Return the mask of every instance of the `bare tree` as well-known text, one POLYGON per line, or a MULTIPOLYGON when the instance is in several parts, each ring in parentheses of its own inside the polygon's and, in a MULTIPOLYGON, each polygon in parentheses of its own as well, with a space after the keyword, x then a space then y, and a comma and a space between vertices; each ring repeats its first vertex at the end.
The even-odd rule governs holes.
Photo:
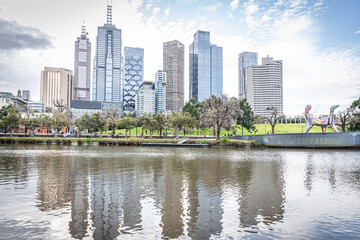
POLYGON ((217 140, 221 139, 220 138, 220 133, 223 126, 229 125, 236 124, 236 120, 238 116, 242 114, 238 100, 234 98, 229 99, 225 94, 220 97, 212 96, 205 101, 203 110, 202 110, 200 118, 202 123, 206 126, 215 126, 217 140))
POLYGON ((63 99, 55 99, 57 100, 53 100, 53 104, 55 108, 55 111, 61 113, 61 112, 65 112, 66 109, 67 111, 67 107, 63 99))
POLYGON ((107 121, 108 127, 109 125, 112 129, 112 133, 113 137, 115 135, 116 127, 118 126, 117 121, 119 120, 120 116, 119 112, 119 108, 112 106, 107 108, 105 113, 105 117, 107 121))
POLYGON ((272 134, 276 133, 275 132, 275 127, 277 123, 278 120, 284 117, 284 115, 282 114, 278 114, 278 111, 276 107, 270 107, 266 109, 268 110, 272 110, 271 114, 269 115, 271 116, 262 116, 262 118, 269 122, 270 126, 271 124, 272 130, 272 134))
POLYGON ((335 124, 341 127, 343 133, 344 132, 346 131, 346 126, 352 122, 357 118, 354 117, 355 109, 350 107, 345 110, 341 111, 340 110, 336 116, 335 123, 335 124))

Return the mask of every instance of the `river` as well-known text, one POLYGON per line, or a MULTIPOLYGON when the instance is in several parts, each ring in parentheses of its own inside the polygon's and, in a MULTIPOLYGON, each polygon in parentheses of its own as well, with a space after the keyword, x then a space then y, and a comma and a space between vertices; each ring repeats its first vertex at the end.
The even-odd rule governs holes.
POLYGON ((88 146, 36 145, 0 145, 0 239, 163 239, 237 239, 241 238, 258 239, 354 239, 360 237, 360 151, 268 149, 249 150, 224 148, 197 149, 88 146))

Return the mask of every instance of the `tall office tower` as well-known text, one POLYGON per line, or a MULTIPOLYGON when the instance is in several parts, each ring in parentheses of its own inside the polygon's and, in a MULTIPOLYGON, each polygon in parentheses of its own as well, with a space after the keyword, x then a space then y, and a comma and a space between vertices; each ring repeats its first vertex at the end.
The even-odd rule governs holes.
POLYGON ((247 75, 246 70, 247 72, 247 67, 251 66, 255 66, 258 65, 258 54, 254 52, 243 52, 238 55, 238 98, 241 99, 246 98, 246 83, 247 75))
POLYGON ((74 100, 90 100, 90 85, 91 63, 91 44, 87 35, 86 28, 84 23, 82 27, 81 35, 75 42, 75 49, 74 72, 74 100))
POLYGON ((31 94, 30 90, 22 90, 22 99, 26 101, 30 101, 31 99, 31 94))
POLYGON ((166 73, 159 69, 155 75, 155 83, 156 101, 156 113, 163 112, 161 111, 166 111, 166 73))
POLYGON ((140 48, 124 47, 125 64, 124 65, 125 69, 124 74, 124 111, 131 112, 135 112, 135 98, 139 91, 139 87, 143 81, 143 77, 144 71, 143 72, 144 58, 144 49, 140 48))
POLYGON ((155 91, 155 83, 151 81, 143 81, 139 88, 138 94, 136 96, 136 111, 138 116, 142 116, 144 114, 154 114, 156 113, 155 98, 156 98, 155 91))
POLYGON ((263 116, 267 116, 271 115, 272 110, 270 109, 276 108, 279 114, 283 114, 283 75, 282 60, 274 60, 270 57, 262 58, 262 65, 256 66, 251 66, 247 68, 247 77, 246 94, 248 101, 252 107, 254 113, 263 116))
POLYGON ((44 103, 45 107, 54 107, 54 102, 58 100, 62 102, 66 106, 70 109, 70 104, 73 94, 73 73, 71 70, 60 68, 44 67, 44 71, 41 72, 41 78, 40 101, 44 103))
POLYGON ((107 106, 114 105, 122 107, 123 102, 123 91, 121 81, 121 61, 122 57, 121 52, 122 44, 121 33, 121 29, 116 28, 116 26, 112 24, 112 6, 108 4, 107 9, 107 22, 104 26, 98 27, 97 46, 94 61, 93 76, 93 99, 91 100, 105 102, 107 106))
POLYGON ((223 81, 223 70, 222 47, 220 47, 210 43, 210 32, 198 30, 194 35, 194 41, 189 47, 189 98, 195 97, 194 98, 199 101, 204 101, 212 95, 214 95, 218 97, 222 95, 223 81))
POLYGON ((184 45, 180 42, 176 40, 171 41, 163 43, 163 70, 166 74, 166 110, 176 112, 181 112, 184 105, 184 45))

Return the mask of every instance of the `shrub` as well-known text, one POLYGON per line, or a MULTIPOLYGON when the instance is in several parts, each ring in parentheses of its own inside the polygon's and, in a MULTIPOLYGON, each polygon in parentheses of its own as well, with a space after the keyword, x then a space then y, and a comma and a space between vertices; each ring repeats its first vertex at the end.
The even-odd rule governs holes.
POLYGON ((224 137, 220 139, 220 143, 224 145, 229 145, 230 143, 230 139, 226 137, 224 137))
POLYGON ((46 144, 51 144, 52 142, 49 138, 47 141, 46 139, 46 144))
POLYGON ((198 143, 200 144, 206 144, 206 140, 203 140, 198 143))
POLYGON ((78 139, 77 142, 79 146, 83 144, 83 141, 80 139, 78 139))

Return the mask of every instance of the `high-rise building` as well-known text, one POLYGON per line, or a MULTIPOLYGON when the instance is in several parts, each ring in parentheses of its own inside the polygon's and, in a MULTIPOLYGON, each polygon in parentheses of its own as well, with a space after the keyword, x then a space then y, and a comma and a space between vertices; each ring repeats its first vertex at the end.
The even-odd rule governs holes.
POLYGON ((155 100, 156 97, 155 92, 155 83, 151 81, 143 81, 139 88, 138 94, 136 96, 136 111, 138 116, 142 116, 140 115, 151 113, 149 114, 154 114, 156 113, 155 100))
POLYGON ((181 112, 184 105, 184 46, 180 41, 174 40, 175 41, 163 42, 163 70, 166 74, 166 110, 176 112, 181 112))
POLYGON ((30 90, 22 90, 22 99, 26 101, 30 101, 31 99, 31 94, 30 90))
POLYGON ((91 63, 91 44, 87 35, 86 28, 83 23, 81 35, 75 42, 75 49, 74 72, 74 94, 73 98, 76 100, 90 100, 90 85, 91 63))
POLYGON ((156 101, 156 113, 166 111, 166 73, 161 70, 158 70, 155 75, 155 83, 156 101))
POLYGON ((93 76, 93 100, 122 106, 123 102, 123 92, 121 80, 121 62, 122 56, 121 52, 122 46, 121 29, 116 28, 116 26, 112 24, 112 5, 107 5, 107 23, 100 27, 98 27, 97 44, 94 61, 93 76))
POLYGON ((206 31, 202 31, 198 30, 194 35, 194 41, 189 47, 189 98, 195 97, 194 98, 199 101, 204 101, 212 95, 214 95, 218 97, 222 95, 223 87, 223 56, 222 47, 210 43, 210 32, 206 31))
POLYGON ((140 48, 124 47, 125 64, 124 65, 125 70, 124 75, 124 111, 131 112, 135 112, 135 98, 139 91, 139 87, 143 81, 143 77, 144 71, 143 72, 144 60, 144 49, 140 48))
POLYGON ((258 65, 258 54, 254 52, 243 52, 238 55, 238 98, 241 99, 246 98, 246 83, 247 75, 246 71, 249 66, 254 66, 258 65))
POLYGON ((257 114, 261 116, 269 116, 274 108, 276 108, 279 114, 283 114, 283 75, 282 60, 274 60, 270 57, 262 58, 262 65, 255 66, 251 66, 247 68, 246 93, 247 99, 252 107, 254 114, 257 114))
POLYGON ((44 67, 44 71, 41 72, 41 82, 40 97, 40 101, 44 103, 45 107, 55 107, 54 102, 58 101, 65 105, 66 107, 70 108, 70 102, 72 98, 73 94, 73 72, 70 70, 62 68, 44 67))

